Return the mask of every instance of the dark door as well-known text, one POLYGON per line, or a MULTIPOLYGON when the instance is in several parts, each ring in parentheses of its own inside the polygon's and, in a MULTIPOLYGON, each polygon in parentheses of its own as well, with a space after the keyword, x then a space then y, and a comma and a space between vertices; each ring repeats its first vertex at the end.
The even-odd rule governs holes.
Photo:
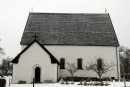
POLYGON ((40 82, 40 75, 41 71, 39 67, 36 67, 35 70, 35 82, 40 82))

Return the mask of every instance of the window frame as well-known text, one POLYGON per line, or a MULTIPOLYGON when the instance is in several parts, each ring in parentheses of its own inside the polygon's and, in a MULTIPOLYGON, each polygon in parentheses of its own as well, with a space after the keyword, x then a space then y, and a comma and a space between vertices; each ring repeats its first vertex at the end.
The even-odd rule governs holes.
POLYGON ((103 59, 99 58, 98 60, 97 58, 97 68, 99 69, 103 69, 103 59))
POLYGON ((60 58, 60 65, 60 69, 65 69, 65 58, 60 58), (62 63, 64 64, 61 65, 61 63, 62 63), (61 62, 61 61, 62 61, 62 62, 61 62))
POLYGON ((83 59, 82 58, 78 58, 77 61, 77 69, 83 69, 83 59), (81 63, 81 64, 80 65, 80 63, 81 63))

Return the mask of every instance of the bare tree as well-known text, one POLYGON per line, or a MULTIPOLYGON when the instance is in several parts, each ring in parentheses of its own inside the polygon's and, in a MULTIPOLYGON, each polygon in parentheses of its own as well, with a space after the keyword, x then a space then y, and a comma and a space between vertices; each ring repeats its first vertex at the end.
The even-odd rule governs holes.
MULTIPOLYGON (((0 59, 2 59, 2 56, 5 55, 4 50, 1 46, 0 49, 0 59)), ((2 72, 1 63, 0 66, 0 76, 3 76, 2 72)), ((0 40, 1 42, 1 38, 0 40)))
POLYGON ((0 59, 4 54, 5 56, 4 49, 0 47, 0 59))
POLYGON ((67 69, 71 75, 72 79, 73 77, 75 72, 76 73, 77 72, 76 63, 69 63, 67 62, 68 67, 67 68, 67 69))
MULTIPOLYGON (((0 58, 4 55, 5 55, 4 49, 1 47, 0 48, 0 58)), ((0 40, 1 42, 1 38, 0 40)))
POLYGON ((90 62, 88 66, 86 66, 86 70, 92 70, 97 73, 100 79, 102 78, 102 75, 109 71, 113 70, 113 67, 116 65, 113 63, 109 64, 105 64, 102 58, 98 58, 96 62, 94 63, 91 62, 91 64, 90 62))

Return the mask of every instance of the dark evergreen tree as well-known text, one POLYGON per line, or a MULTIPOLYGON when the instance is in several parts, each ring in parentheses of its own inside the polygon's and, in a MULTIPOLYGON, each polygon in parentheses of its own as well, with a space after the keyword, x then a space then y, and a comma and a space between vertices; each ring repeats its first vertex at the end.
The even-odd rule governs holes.
POLYGON ((120 64, 120 69, 122 79, 123 77, 125 72, 126 78, 128 78, 129 80, 130 76, 130 49, 126 48, 128 47, 120 46, 119 48, 119 52, 120 64))
POLYGON ((12 67, 13 69, 11 62, 10 62, 12 58, 8 57, 6 59, 2 59, 2 63, 0 67, 2 71, 2 74, 8 76, 6 75, 10 75, 12 71, 12 67))

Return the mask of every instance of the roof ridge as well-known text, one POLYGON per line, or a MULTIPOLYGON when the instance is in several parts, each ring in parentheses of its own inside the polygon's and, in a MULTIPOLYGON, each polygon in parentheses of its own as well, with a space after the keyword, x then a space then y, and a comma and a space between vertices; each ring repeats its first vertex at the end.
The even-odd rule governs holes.
POLYGON ((104 15, 102 14, 107 15, 110 13, 65 13, 59 12, 55 13, 47 12, 31 12, 28 14, 57 14, 62 15, 60 14, 64 15, 68 14, 69 15, 85 15, 90 14, 97 15, 99 14, 102 15, 100 14, 104 15))

